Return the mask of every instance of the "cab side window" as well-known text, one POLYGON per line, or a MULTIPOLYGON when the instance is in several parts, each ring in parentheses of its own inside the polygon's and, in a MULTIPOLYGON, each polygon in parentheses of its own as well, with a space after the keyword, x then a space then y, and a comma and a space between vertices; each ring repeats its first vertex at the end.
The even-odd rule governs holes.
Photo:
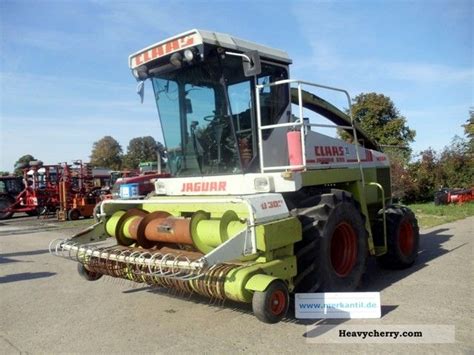
MULTIPOLYGON (((260 104, 261 120, 262 126, 276 124, 287 107, 289 103, 289 84, 284 85, 266 86, 260 90, 260 104)), ((257 82, 260 85, 268 84, 287 79, 288 78, 288 74, 285 68, 281 67, 262 64, 262 74, 258 77, 257 82)), ((270 134, 270 130, 265 130, 263 133, 264 139, 270 134)))

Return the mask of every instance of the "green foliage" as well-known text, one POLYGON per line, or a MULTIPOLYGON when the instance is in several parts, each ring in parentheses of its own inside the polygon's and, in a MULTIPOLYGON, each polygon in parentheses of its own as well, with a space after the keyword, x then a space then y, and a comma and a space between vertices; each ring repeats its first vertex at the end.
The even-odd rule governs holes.
POLYGON ((37 160, 32 156, 33 155, 27 154, 22 156, 15 162, 14 167, 14 175, 18 176, 22 176, 23 174, 23 168, 21 168, 22 164, 29 164, 30 160, 31 161, 37 160))
POLYGON ((401 198, 405 203, 409 203, 417 201, 432 201, 434 197, 434 193, 442 187, 453 188, 467 188, 471 187, 474 181, 474 163, 472 156, 469 152, 469 144, 466 140, 456 136, 452 141, 450 145, 444 148, 442 152, 438 153, 430 148, 420 153, 419 159, 408 165, 407 173, 411 182, 403 186, 403 191, 401 198))
MULTIPOLYGON (((372 93, 361 93, 353 99, 352 112, 355 120, 366 134, 377 142, 382 146, 394 146, 383 150, 391 154, 395 154, 408 160, 411 151, 409 145, 414 139, 416 133, 407 126, 406 118, 401 115, 392 100, 388 97, 382 94, 372 93)), ((347 141, 350 135, 343 131, 338 131, 341 138, 347 141)))
POLYGON ((127 148, 127 153, 124 157, 123 162, 124 167, 130 169, 137 169, 140 162, 153 161, 157 161, 157 153, 163 151, 163 145, 150 136, 146 136, 144 137, 138 137, 131 139, 127 148))
POLYGON ((0 176, 7 176, 11 174, 7 171, 0 171, 0 176))
POLYGON ((100 167, 109 168, 115 170, 120 170, 122 163, 122 149, 120 145, 113 137, 109 136, 105 136, 98 141, 94 142, 91 155, 91 160, 90 164, 95 167, 100 167))
POLYGON ((392 187, 392 197, 396 200, 405 200, 407 197, 407 191, 416 191, 416 184, 412 178, 412 171, 410 166, 404 157, 394 154, 390 158, 391 167, 392 187))
POLYGON ((440 185, 447 187, 470 187, 474 182, 474 163, 473 158, 468 141, 457 136, 455 136, 452 141, 451 146, 445 147, 440 156, 440 171, 441 169, 440 185))
MULTIPOLYGON (((466 188, 471 187, 474 181, 474 109, 469 112, 470 117, 463 126, 468 139, 463 139, 459 137, 455 137, 449 146, 444 148, 441 152, 437 152, 430 148, 421 152, 415 162, 410 162, 411 150, 408 145, 414 140, 415 132, 408 127, 405 117, 401 116, 398 110, 391 99, 383 94, 371 93, 362 93, 353 99, 352 111, 355 120, 366 134, 380 144, 391 161, 392 185, 393 197, 404 202, 425 201, 432 201, 435 193, 440 187, 457 188, 466 188)), ((340 137, 345 140, 350 140, 350 136, 345 131, 339 131, 340 137)))
POLYGON ((408 172, 410 184, 404 186, 404 195, 402 199, 405 201, 433 201, 434 192, 440 187, 440 178, 441 174, 438 155, 436 151, 429 147, 427 150, 423 151, 419 154, 419 160, 408 165, 408 172))
POLYGON ((470 116, 465 125, 463 125, 465 134, 468 138, 469 152, 471 159, 474 159, 474 110, 472 107, 469 112, 470 116))
POLYGON ((463 125, 466 136, 469 137, 471 144, 474 138, 474 109, 471 109, 469 112, 470 118, 467 120, 465 125, 463 125))
MULTIPOLYGON (((391 163, 392 181, 392 186, 393 196, 397 199, 401 199, 405 198, 407 190, 416 191, 416 187, 412 179, 409 163, 411 151, 409 144, 414 141, 415 131, 410 129, 407 124, 406 118, 401 115, 392 100, 388 97, 382 94, 372 93, 361 93, 353 99, 352 112, 354 119, 365 133, 383 147, 383 151, 388 155, 391 163)), ((340 130, 338 132, 341 138, 346 141, 351 141, 351 136, 344 131, 340 130)))

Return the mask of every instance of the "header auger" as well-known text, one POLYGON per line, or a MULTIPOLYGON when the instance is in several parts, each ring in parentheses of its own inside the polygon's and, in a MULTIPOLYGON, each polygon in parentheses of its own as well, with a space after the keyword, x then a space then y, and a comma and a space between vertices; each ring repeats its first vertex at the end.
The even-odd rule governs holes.
POLYGON ((144 81, 150 81, 154 90, 166 151, 166 178, 155 180, 155 192, 143 200, 106 200, 101 203, 98 223, 71 238, 52 242, 50 252, 78 261, 81 275, 92 281, 107 275, 203 295, 213 299, 230 299, 251 304, 255 315, 264 322, 276 323, 286 315, 291 292, 350 291, 356 288, 364 272, 367 254, 375 256, 387 267, 408 267, 414 262, 418 251, 418 228, 415 216, 407 208, 391 204, 391 184, 388 158, 354 123, 351 117, 307 89, 334 90, 346 96, 350 113, 351 99, 345 90, 289 79, 290 60, 285 52, 214 32, 191 30, 130 55, 129 62, 133 74, 139 82, 139 93, 143 99, 144 81), (352 134, 352 143, 318 133, 320 128, 342 129, 352 134), (307 110, 326 118, 331 124, 310 123, 304 116, 307 110))

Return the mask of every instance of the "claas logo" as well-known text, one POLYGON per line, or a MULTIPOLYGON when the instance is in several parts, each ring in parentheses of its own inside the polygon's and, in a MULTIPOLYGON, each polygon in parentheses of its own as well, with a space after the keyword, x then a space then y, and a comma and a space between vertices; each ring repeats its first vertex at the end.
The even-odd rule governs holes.
POLYGON ((132 58, 132 67, 134 68, 138 66, 172 53, 177 51, 191 46, 195 43, 193 35, 188 35, 183 37, 161 44, 143 52, 139 54, 132 58))
POLYGON ((315 146, 315 155, 318 156, 325 156, 334 157, 343 156, 345 155, 345 151, 344 147, 340 146, 315 146))

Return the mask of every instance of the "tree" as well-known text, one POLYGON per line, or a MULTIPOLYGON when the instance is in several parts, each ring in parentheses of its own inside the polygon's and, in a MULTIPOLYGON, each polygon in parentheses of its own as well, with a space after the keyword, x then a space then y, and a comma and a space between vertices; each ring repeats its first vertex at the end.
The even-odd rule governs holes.
POLYGON ((105 136, 99 140, 94 142, 91 155, 91 165, 97 167, 103 167, 112 169, 116 170, 120 170, 122 163, 122 149, 120 145, 113 137, 109 136, 105 136))
POLYGON ((419 201, 432 201, 435 193, 440 187, 455 188, 466 188, 471 187, 474 180, 474 162, 469 153, 469 143, 465 139, 455 136, 450 145, 444 148, 442 152, 438 153, 430 148, 421 153, 418 160, 408 165, 408 179, 402 183, 403 189, 403 201, 407 203, 419 201))
POLYGON ((412 179, 413 173, 412 166, 404 159, 398 156, 393 156, 390 160, 391 165, 392 185, 392 197, 396 200, 402 200, 404 201, 414 199, 417 193, 417 186, 413 178, 412 179))
MULTIPOLYGON (((401 155, 408 161, 411 151, 409 145, 414 139, 416 132, 407 126, 406 118, 401 115, 391 99, 383 94, 371 93, 361 93, 353 99, 352 111, 354 119, 365 133, 370 137, 376 141, 382 146, 393 146, 384 148, 385 152, 389 153, 394 152, 401 155)), ((349 136, 345 131, 338 131, 343 140, 348 140, 349 136)))
POLYGON ((455 136, 452 141, 450 146, 444 148, 440 157, 440 166, 442 174, 439 184, 445 187, 455 188, 458 187, 471 187, 474 180, 474 162, 469 151, 470 149, 468 141, 457 136, 455 136))
POLYGON ((123 163, 125 167, 130 169, 134 169, 138 168, 140 162, 152 161, 156 161, 158 152, 163 151, 163 145, 150 136, 143 137, 138 137, 131 139, 127 148, 127 153, 124 157, 123 163))
POLYGON ((469 148, 468 154, 469 154, 472 160, 474 160, 474 108, 472 108, 468 111, 470 116, 465 125, 463 125, 465 135, 467 136, 469 148))
POLYGON ((36 160, 32 155, 28 154, 22 156, 15 162, 14 167, 14 175, 18 176, 22 176, 24 167, 29 165, 30 162, 36 160))
POLYGON ((404 202, 427 201, 432 201, 435 192, 440 186, 440 182, 442 174, 439 161, 438 153, 430 147, 420 153, 419 160, 409 165, 409 179, 411 180, 411 184, 406 187, 405 190, 404 202))
MULTIPOLYGON (((388 154, 391 162, 392 184, 393 196, 402 200, 405 196, 407 191, 416 191, 415 187, 410 179, 410 170, 409 161, 411 153, 410 144, 414 139, 416 133, 407 126, 406 118, 401 115, 392 100, 384 94, 370 93, 361 93, 353 99, 352 112, 355 121, 365 133, 383 147, 383 151, 388 154)), ((346 141, 350 141, 352 137, 343 130, 338 130, 340 137, 346 141)))
POLYGON ((470 118, 467 120, 465 125, 463 125, 465 133, 470 141, 471 145, 474 139, 474 108, 471 108, 469 111, 470 118))
POLYGON ((7 171, 0 171, 0 176, 7 176, 11 174, 7 171))

